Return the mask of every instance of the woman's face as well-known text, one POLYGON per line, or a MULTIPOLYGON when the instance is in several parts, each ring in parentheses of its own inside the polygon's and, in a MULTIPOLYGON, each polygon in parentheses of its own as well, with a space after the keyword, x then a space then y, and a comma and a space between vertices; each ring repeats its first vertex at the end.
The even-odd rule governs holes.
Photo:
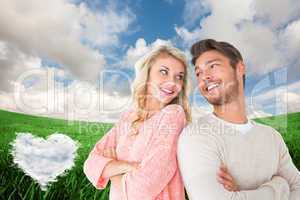
POLYGON ((150 69, 148 82, 147 85, 147 95, 157 100, 164 105, 166 105, 179 95, 183 87, 185 74, 185 67, 183 63, 177 59, 169 55, 165 54, 160 54, 155 60, 150 69))

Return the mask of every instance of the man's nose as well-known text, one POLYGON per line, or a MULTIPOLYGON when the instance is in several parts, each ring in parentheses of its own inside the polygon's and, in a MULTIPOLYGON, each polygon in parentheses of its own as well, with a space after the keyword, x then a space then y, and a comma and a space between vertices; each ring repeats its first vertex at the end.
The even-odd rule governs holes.
POLYGON ((204 81, 211 80, 212 76, 211 78, 211 74, 209 70, 205 70, 203 71, 202 80, 204 81))

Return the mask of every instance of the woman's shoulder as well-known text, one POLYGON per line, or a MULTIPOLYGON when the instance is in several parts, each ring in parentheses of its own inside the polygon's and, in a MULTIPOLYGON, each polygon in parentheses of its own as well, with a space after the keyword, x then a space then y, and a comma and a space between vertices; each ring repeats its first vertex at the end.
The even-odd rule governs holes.
POLYGON ((134 118, 135 110, 136 110, 134 106, 130 106, 128 107, 121 112, 119 120, 121 121, 125 121, 123 120, 127 121, 131 119, 132 118, 134 118))
POLYGON ((170 114, 172 114, 176 113, 181 114, 179 113, 184 114, 184 110, 182 106, 177 104, 170 104, 166 106, 161 110, 164 114, 172 113, 170 114))
POLYGON ((186 118, 184 110, 182 106, 177 104, 172 104, 168 105, 161 110, 161 114, 162 118, 167 119, 167 120, 182 124, 185 124, 186 122, 186 118))

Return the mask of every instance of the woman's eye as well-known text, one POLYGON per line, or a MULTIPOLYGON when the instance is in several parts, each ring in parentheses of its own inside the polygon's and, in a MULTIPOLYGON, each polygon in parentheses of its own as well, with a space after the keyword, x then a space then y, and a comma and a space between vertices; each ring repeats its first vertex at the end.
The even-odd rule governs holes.
POLYGON ((201 71, 196 71, 196 77, 198 77, 203 73, 201 71))
POLYGON ((160 72, 161 74, 166 75, 168 74, 168 71, 164 69, 161 69, 160 72))
POLYGON ((176 79, 179 80, 183 80, 184 78, 184 76, 183 75, 180 75, 176 76, 176 79))

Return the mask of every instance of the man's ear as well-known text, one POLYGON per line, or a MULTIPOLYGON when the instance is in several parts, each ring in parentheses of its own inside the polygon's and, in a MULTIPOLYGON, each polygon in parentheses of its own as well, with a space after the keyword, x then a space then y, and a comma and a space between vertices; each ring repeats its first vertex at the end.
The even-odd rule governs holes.
POLYGON ((243 61, 239 61, 236 66, 236 72, 238 77, 244 77, 242 76, 246 74, 246 69, 245 65, 243 61))

